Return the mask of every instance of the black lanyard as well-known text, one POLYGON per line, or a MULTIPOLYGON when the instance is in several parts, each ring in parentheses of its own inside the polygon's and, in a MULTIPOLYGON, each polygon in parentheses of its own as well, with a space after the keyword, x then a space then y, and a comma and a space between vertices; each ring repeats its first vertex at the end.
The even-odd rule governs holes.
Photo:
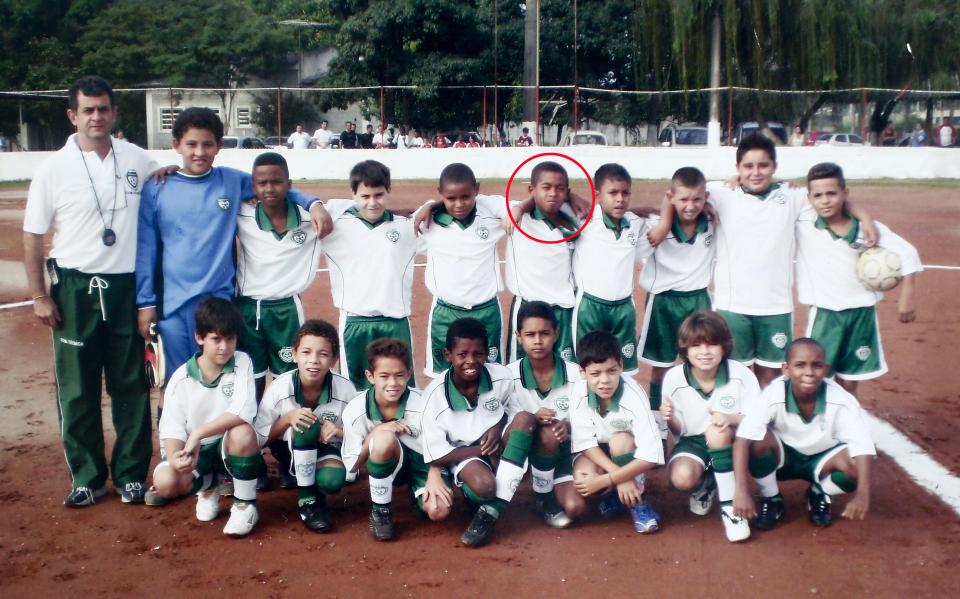
POLYGON ((112 228, 112 224, 115 217, 116 206, 117 202, 117 189, 120 179, 117 163, 117 159, 111 143, 111 153, 113 157, 113 163, 115 174, 113 200, 113 204, 110 210, 110 222, 108 225, 104 218, 100 200, 93 180, 91 175, 82 149, 75 137, 76 143, 82 159, 95 201, 97 211, 104 228, 102 236, 102 241, 105 246, 111 246, 115 244, 117 239, 116 235, 112 228))

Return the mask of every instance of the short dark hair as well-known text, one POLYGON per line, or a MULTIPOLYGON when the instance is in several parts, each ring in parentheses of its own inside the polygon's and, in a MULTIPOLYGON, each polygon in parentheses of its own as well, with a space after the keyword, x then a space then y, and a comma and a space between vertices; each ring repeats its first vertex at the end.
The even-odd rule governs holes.
POLYGON ((452 184, 467 183, 475 187, 477 186, 477 181, 474 173, 470 167, 462 163, 453 163, 446 166, 440 174, 438 186, 441 187, 445 184, 452 184))
POLYGON ((549 322, 552 328, 557 329, 558 325, 556 316, 551 306, 545 302, 541 301, 530 301, 528 302, 523 302, 518 311, 516 325, 518 331, 522 329, 524 321, 529 318, 540 318, 549 322))
POLYGON ((608 180, 622 180, 632 185, 632 180, 628 171, 622 165, 614 163, 607 163, 599 167, 596 171, 594 177, 594 185, 597 192, 602 187, 604 182, 608 180))
POLYGON ((389 192, 391 185, 390 171, 387 166, 377 161, 371 160, 366 160, 356 164, 350 171, 350 185, 353 192, 356 192, 361 183, 369 187, 383 187, 389 192))
POLYGON ((678 185, 689 189, 693 189, 706 184, 706 179, 703 173, 697 167, 681 167, 672 175, 671 182, 673 186, 678 185))
POLYGON ((176 117, 172 130, 173 139, 180 140, 189 128, 201 129, 210 131, 214 136, 217 142, 221 142, 224 134, 223 124, 218 114, 209 108, 201 107, 191 107, 184 110, 176 117))
POLYGON ((202 339, 212 332, 225 337, 232 337, 238 335, 242 325, 242 317, 237 307, 231 301, 218 297, 209 296, 202 299, 198 304, 195 315, 196 334, 202 339))
POLYGON ((533 167, 530 184, 536 186, 542 174, 549 172, 560 174, 564 177, 566 184, 569 185, 569 180, 567 172, 559 163, 551 161, 545 161, 539 163, 533 167))
POLYGON ((397 338, 388 338, 386 337, 377 339, 367 345, 366 350, 367 369, 373 372, 375 369, 377 359, 387 357, 397 359, 403 363, 409 371, 412 367, 412 361, 410 349, 406 342, 397 338))
POLYGON ((591 364, 603 363, 609 359, 622 360, 621 355, 620 343, 612 333, 602 330, 595 330, 584 335, 577 343, 576 351, 578 362, 581 368, 585 368, 591 364))
POLYGON ((253 170, 261 166, 277 166, 281 167, 289 179, 289 171, 287 163, 284 157, 278 153, 274 152, 265 152, 257 156, 253 164, 253 170))
POLYGON ((809 169, 807 176, 807 184, 815 180, 836 178, 842 189, 846 189, 846 184, 844 174, 842 168, 835 163, 826 162, 816 164, 809 169))
POLYGON ((106 80, 98 76, 89 75, 77 79, 68 89, 68 105, 70 109, 76 111, 79 105, 78 95, 82 94, 89 97, 94 96, 100 96, 104 95, 108 96, 111 108, 115 106, 114 92, 106 80))
POLYGON ((678 335, 678 347, 681 359, 685 363, 689 365, 689 361, 686 350, 702 343, 710 345, 721 345, 724 361, 731 355, 734 348, 734 340, 726 322, 720 315, 712 311, 700 310, 688 316, 681 324, 678 335))
POLYGON ((825 356, 825 351, 822 345, 814 339, 807 337, 802 337, 794 340, 787 345, 785 352, 785 361, 789 362, 790 359, 795 349, 802 346, 813 347, 817 349, 821 354, 825 356))
POLYGON ((320 337, 326 339, 330 343, 332 352, 335 357, 339 355, 339 350, 340 346, 338 333, 335 327, 326 321, 318 319, 311 319, 304 322, 297 331, 292 342, 292 347, 297 348, 304 337, 309 336, 320 337))
POLYGON ((739 143, 736 154, 736 161, 738 165, 741 162, 744 155, 751 150, 762 150, 766 152, 772 161, 776 162, 776 148, 774 142, 760 132, 756 131, 744 137, 739 143))
POLYGON ((447 330, 445 341, 445 348, 450 351, 453 350, 457 339, 476 340, 481 340, 485 348, 489 348, 489 338, 485 327, 483 323, 477 319, 468 317, 455 320, 447 330))

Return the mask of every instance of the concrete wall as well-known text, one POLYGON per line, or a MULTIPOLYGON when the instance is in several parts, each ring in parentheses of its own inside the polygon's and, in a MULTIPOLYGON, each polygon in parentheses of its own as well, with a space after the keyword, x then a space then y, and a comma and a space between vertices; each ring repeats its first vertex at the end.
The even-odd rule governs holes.
MULTIPOLYGON (((522 161, 540 152, 560 151, 578 160, 591 176, 600 165, 607 162, 621 162, 636 179, 669 179, 674 171, 681 166, 697 166, 710 179, 726 178, 732 174, 735 161, 735 148, 699 149, 607 147, 580 147, 576 148, 497 148, 398 150, 284 150, 293 179, 346 179, 351 167, 360 160, 376 159, 390 167, 394 179, 436 179, 447 164, 461 162, 468 164, 479 178, 507 178, 522 161)), ((818 162, 833 161, 841 165, 849 179, 879 178, 914 179, 960 178, 960 149, 863 147, 778 147, 779 166, 777 176, 784 178, 804 177, 809 167, 818 162)), ((0 181, 30 179, 49 152, 0 152, 0 181)), ((217 165, 228 166, 248 171, 260 150, 223 150, 217 158, 217 165)), ((179 156, 171 150, 149 151, 162 164, 180 164, 179 156)), ((571 163, 564 162, 572 178, 583 178, 584 174, 571 163)), ((518 176, 528 177, 535 160, 519 171, 518 176)))

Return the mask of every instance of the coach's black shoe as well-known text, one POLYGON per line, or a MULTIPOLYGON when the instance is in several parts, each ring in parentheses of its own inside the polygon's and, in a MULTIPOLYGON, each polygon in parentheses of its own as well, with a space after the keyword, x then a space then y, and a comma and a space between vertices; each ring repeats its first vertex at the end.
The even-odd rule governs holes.
POLYGON ((477 511, 469 525, 461 537, 461 542, 465 545, 471 547, 478 547, 487 543, 491 537, 497 518, 494 514, 490 512, 486 506, 481 506, 477 511))
POLYGON ((307 503, 299 507, 299 514, 306 528, 314 532, 324 533, 332 530, 332 524, 326 504, 325 500, 322 496, 317 498, 314 502, 307 503))
POLYGON ((812 486, 807 493, 807 505, 809 513, 809 517, 812 524, 819 527, 826 527, 832 525, 831 501, 830 496, 812 486))
POLYGON ((142 482, 130 482, 125 484, 120 488, 116 489, 117 494, 120 495, 122 503, 129 504, 142 504, 144 501, 146 490, 142 482))
POLYGON ((96 500, 106 495, 106 487, 102 486, 96 490, 86 486, 79 486, 72 489, 64 498, 63 504, 68 507, 84 507, 95 504, 96 500))
POLYGON ((376 541, 385 541, 392 540, 395 536, 395 529, 393 521, 392 509, 390 505, 374 504, 373 503, 369 519, 369 527, 371 534, 376 541))
POLYGON ((782 495, 778 493, 776 496, 760 498, 757 505, 757 515, 754 521, 754 527, 760 530, 772 530, 783 517, 785 513, 784 501, 782 495))

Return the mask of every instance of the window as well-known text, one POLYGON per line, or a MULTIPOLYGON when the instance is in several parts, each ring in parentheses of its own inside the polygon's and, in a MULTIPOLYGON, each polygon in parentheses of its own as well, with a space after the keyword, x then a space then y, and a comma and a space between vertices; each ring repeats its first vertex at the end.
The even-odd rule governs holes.
POLYGON ((237 107, 236 112, 236 127, 251 127, 251 111, 250 107, 237 107))
POLYGON ((176 108, 172 109, 168 107, 160 109, 160 131, 171 131, 175 120, 182 112, 184 108, 176 108))

